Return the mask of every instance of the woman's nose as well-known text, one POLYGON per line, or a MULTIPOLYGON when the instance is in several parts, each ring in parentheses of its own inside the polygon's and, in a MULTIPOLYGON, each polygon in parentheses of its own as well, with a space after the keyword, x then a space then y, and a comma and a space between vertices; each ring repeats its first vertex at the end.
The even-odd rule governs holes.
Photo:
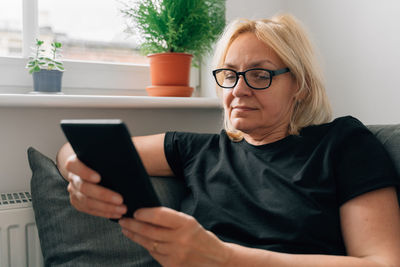
POLYGON ((252 90, 247 84, 245 81, 244 76, 240 75, 238 79, 238 81, 236 85, 233 89, 232 94, 237 97, 240 96, 251 95, 252 91, 252 90))

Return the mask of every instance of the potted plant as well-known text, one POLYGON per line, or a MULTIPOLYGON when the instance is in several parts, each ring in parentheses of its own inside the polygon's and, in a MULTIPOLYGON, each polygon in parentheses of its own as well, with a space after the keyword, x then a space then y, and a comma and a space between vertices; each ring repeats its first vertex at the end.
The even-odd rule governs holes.
POLYGON ((29 57, 29 61, 26 67, 29 69, 29 73, 33 75, 34 88, 34 92, 58 93, 61 92, 61 87, 62 77, 64 70, 63 64, 60 60, 61 54, 60 55, 62 44, 58 42, 53 42, 51 45, 51 56, 47 57, 45 54, 45 49, 41 48, 44 42, 40 40, 36 39, 36 46, 35 44, 33 55, 29 57))
POLYGON ((140 0, 126 5, 121 11, 128 19, 128 28, 139 34, 139 43, 142 54, 147 54, 150 60, 150 69, 152 85, 146 88, 149 95, 154 96, 191 96, 193 88, 189 87, 190 67, 193 59, 193 66, 199 66, 203 55, 210 50, 213 43, 222 31, 225 25, 225 0, 140 0))

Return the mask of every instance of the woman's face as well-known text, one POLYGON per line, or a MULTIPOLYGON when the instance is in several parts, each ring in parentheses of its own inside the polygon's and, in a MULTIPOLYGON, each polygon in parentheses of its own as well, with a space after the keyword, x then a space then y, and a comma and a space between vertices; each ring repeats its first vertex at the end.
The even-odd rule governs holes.
MULTIPOLYGON (((252 137, 260 140, 267 136, 283 134, 282 137, 286 136, 294 101, 294 96, 297 90, 296 83, 290 73, 286 73, 273 77, 271 86, 263 90, 255 90, 246 85, 242 75, 234 89, 223 89, 223 97, 225 114, 235 128, 252 137)), ((262 42, 252 33, 245 33, 238 36, 233 42, 228 50, 223 68, 229 68, 239 72, 247 70, 251 68, 263 68, 271 70, 277 70, 286 67, 274 51, 268 46, 262 42)))

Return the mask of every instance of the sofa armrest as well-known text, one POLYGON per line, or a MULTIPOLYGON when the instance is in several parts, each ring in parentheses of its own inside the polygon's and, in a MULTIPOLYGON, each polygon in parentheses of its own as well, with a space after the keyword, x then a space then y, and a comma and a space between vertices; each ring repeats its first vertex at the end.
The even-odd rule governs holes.
MULTIPOLYGON (((393 162, 398 174, 398 179, 400 179, 400 124, 389 124, 385 125, 368 125, 369 130, 373 133, 384 146, 393 162)), ((398 200, 400 206, 400 188, 397 188, 398 200)))

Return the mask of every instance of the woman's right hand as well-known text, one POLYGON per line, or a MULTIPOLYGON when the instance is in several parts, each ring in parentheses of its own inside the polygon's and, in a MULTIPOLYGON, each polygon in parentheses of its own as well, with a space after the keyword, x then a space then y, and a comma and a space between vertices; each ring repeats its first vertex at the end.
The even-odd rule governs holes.
POLYGON ((127 208, 123 203, 123 199, 121 195, 98 184, 100 182, 101 178, 99 174, 85 165, 74 154, 67 158, 65 165, 65 169, 68 173, 66 177, 69 183, 68 187, 68 191, 70 195, 70 202, 77 210, 83 212, 96 216, 117 219, 127 212, 127 208))

